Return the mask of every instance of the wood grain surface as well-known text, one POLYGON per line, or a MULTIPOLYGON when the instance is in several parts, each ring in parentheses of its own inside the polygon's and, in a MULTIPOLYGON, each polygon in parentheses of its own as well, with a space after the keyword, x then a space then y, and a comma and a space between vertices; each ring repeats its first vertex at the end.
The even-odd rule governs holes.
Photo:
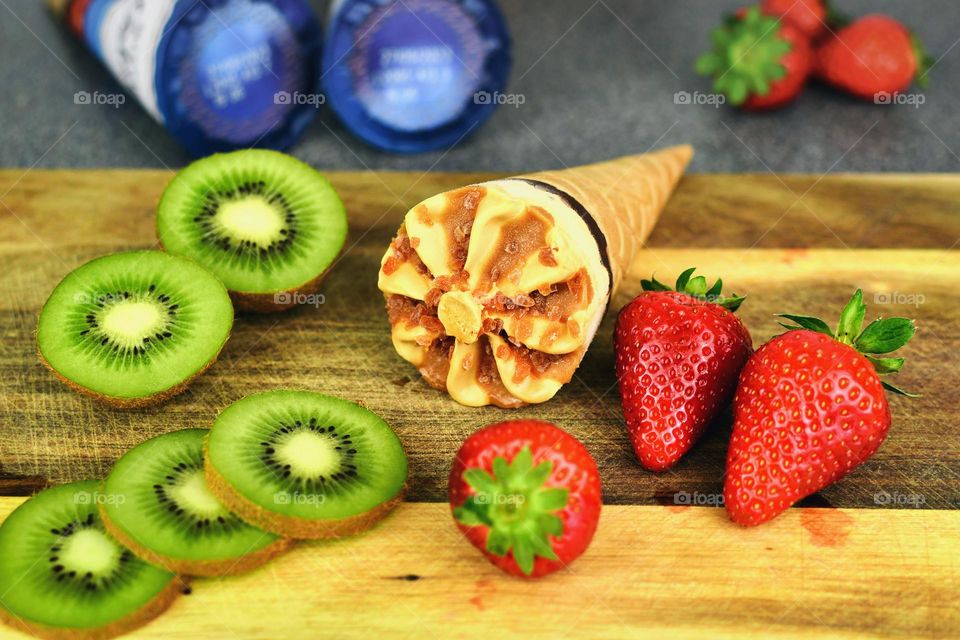
MULTIPOLYGON (((33 345, 36 315, 55 284, 74 267, 108 251, 155 246, 153 209, 171 173, 151 171, 9 171, 0 171, 0 479, 0 494, 25 495, 47 484, 103 475, 122 453, 150 436, 179 428, 208 426, 221 408, 247 394, 280 386, 309 388, 357 400, 384 416, 401 436, 411 460, 411 501, 443 501, 449 464, 461 441, 479 426, 506 417, 535 416, 553 420, 584 441, 600 465, 607 504, 672 504, 680 493, 712 495, 720 491, 729 421, 723 419, 673 471, 658 475, 643 471, 635 462, 624 428, 612 373, 611 312, 576 377, 552 402, 515 411, 463 408, 425 385, 413 369, 393 353, 375 273, 379 259, 406 209, 430 194, 491 176, 458 174, 342 173, 330 175, 348 207, 351 227, 347 250, 326 282, 324 304, 276 316, 237 318, 234 333, 218 362, 187 393, 160 407, 136 411, 112 410, 68 391, 37 363, 33 345)), ((863 287, 870 315, 909 315, 919 322, 918 337, 902 352, 909 359, 899 384, 924 394, 919 400, 893 399, 894 424, 886 443, 869 462, 807 504, 859 507, 957 508, 960 504, 960 448, 952 393, 958 384, 960 256, 953 248, 960 239, 960 176, 722 176, 686 176, 623 290, 633 294, 639 277, 654 271, 665 280, 689 265, 724 278, 727 288, 750 296, 740 312, 758 344, 779 331, 773 313, 791 311, 835 317, 855 287, 863 287)))
MULTIPOLYGON (((169 611, 129 637, 166 639, 181 638, 458 638, 483 640, 517 636, 528 638, 679 638, 712 640, 762 638, 956 638, 960 632, 956 541, 960 535, 960 511, 794 509, 769 524, 748 531, 730 523, 721 509, 675 507, 605 506, 593 545, 569 570, 535 582, 504 576, 469 546, 452 522, 447 505, 409 502, 367 534, 333 543, 306 543, 258 570, 239 577, 193 580, 189 594, 176 601, 169 611)), ((0 498, 0 520, 21 500, 0 498)), ((25 637, 0 626, 3 637, 25 637)))
MULTIPOLYGON (((723 419, 672 472, 656 475, 638 468, 626 437, 612 371, 611 312, 574 381, 548 404, 515 411, 462 408, 427 386, 392 350, 381 296, 375 286, 377 263, 406 209, 428 195, 490 175, 332 174, 352 220, 347 250, 324 286, 324 304, 277 316, 240 318, 220 360, 187 393, 161 407, 133 412, 109 409, 68 391, 40 366, 33 351, 36 314, 56 283, 71 269, 105 252, 155 246, 153 210, 170 172, 0 171, 0 495, 25 495, 53 483, 103 475, 122 453, 150 436, 185 427, 207 426, 221 409, 246 394, 279 386, 309 388, 357 400, 383 415, 398 432, 410 456, 411 500, 367 535, 332 543, 306 544, 249 575, 220 580, 197 580, 169 612, 137 633, 140 638, 490 637, 709 638, 960 638, 958 547, 960 532, 960 450, 953 393, 958 384, 960 257, 960 176, 687 176, 612 308, 618 308, 652 271, 665 280, 689 265, 724 278, 728 288, 750 296, 740 312, 758 344, 779 331, 773 313, 791 311, 834 317, 855 287, 863 287, 871 315, 908 315, 918 320, 919 334, 903 353, 909 360, 899 382, 924 397, 892 400, 894 426, 878 454, 845 479, 805 503, 842 508, 798 508, 757 529, 738 529, 719 508, 688 508, 688 504, 717 504, 730 419, 723 419), (517 415, 552 419, 584 441, 600 465, 606 504, 593 546, 570 570, 533 583, 503 576, 462 540, 443 502, 449 462, 463 438, 485 423, 517 415)), ((0 497, 0 519, 23 500, 0 497)), ((0 637, 20 635, 0 626, 0 637)))

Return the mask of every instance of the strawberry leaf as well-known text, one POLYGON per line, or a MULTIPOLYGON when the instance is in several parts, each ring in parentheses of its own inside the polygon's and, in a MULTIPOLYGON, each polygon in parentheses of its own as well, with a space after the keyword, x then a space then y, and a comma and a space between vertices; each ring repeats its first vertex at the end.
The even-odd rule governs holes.
POLYGON ((681 273, 676 282, 675 286, 675 290, 679 292, 685 291, 688 283, 692 275, 695 271, 697 267, 693 267, 687 269, 681 273))
POLYGON ((882 386, 887 390, 892 392, 896 394, 911 398, 916 398, 921 397, 921 394, 917 394, 907 391, 895 386, 887 381, 881 381, 882 386))
POLYGON ((559 488, 553 488, 538 492, 535 497, 536 501, 535 506, 541 510, 546 511, 555 511, 563 509, 567 504, 569 492, 567 489, 559 488))
POLYGON ((911 33, 911 41, 916 63, 917 69, 915 78, 918 85, 922 88, 926 88, 929 84, 929 72, 936 63, 933 57, 927 53, 922 42, 916 35, 911 33))
POLYGON ((866 306, 863 302, 862 296, 862 292, 859 288, 854 294, 842 312, 836 333, 835 338, 845 344, 852 345, 861 331, 866 312, 866 306))
POLYGON ((879 358, 868 355, 866 357, 873 365, 877 373, 881 375, 887 374, 896 373, 900 370, 905 362, 905 358, 879 358))
POLYGON ((640 280, 643 291, 677 291, 705 301, 710 302, 734 312, 738 309, 745 299, 744 295, 738 297, 735 293, 728 297, 721 296, 723 283, 719 277, 713 285, 708 287, 708 283, 705 277, 701 276, 693 277, 696 267, 684 270, 677 279, 674 290, 653 278, 649 280, 640 280))
POLYGON ((491 524, 486 514, 486 510, 484 506, 478 504, 474 496, 470 496, 461 506, 453 510, 453 514, 455 519, 467 526, 488 526, 491 524))
POLYGON ((886 354, 897 350, 905 345, 915 334, 915 326, 913 321, 905 318, 894 317, 896 318, 878 319, 869 324, 855 340, 854 345, 861 353, 872 354, 886 354))
POLYGON ((705 296, 709 298, 715 298, 719 297, 722 291, 722 279, 719 277, 712 287, 706 292, 705 296))
POLYGON ((512 548, 514 558, 517 564, 526 576, 532 573, 535 557, 533 539, 523 536, 515 536, 513 541, 512 548))
POLYGON ((821 333, 834 337, 834 333, 827 324, 818 318, 806 316, 787 314, 779 314, 778 317, 785 318, 795 323, 795 325, 788 325, 782 322, 781 325, 788 329, 793 330, 802 328, 821 333))
POLYGON ((641 286, 643 291, 670 291, 671 289, 666 285, 653 278, 649 280, 641 280, 641 286))

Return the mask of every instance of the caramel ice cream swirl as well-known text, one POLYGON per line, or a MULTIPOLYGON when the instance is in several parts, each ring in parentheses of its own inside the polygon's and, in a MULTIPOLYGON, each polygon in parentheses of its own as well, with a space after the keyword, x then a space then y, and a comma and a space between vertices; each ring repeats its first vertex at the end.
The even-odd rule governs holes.
POLYGON ((436 195, 410 210, 382 260, 378 285, 385 294, 396 352, 417 367, 428 383, 465 405, 513 407, 550 400, 573 375, 596 331, 609 298, 610 278, 599 243, 584 216, 562 195, 529 181, 512 179, 483 183, 436 195))

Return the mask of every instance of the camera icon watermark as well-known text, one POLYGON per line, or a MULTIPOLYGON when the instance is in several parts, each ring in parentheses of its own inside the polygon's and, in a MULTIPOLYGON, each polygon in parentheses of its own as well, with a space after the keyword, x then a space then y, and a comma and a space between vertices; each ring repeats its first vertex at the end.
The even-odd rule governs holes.
POLYGON ((726 103, 726 96, 718 93, 705 93, 697 91, 689 92, 680 90, 674 93, 673 101, 675 105, 687 106, 686 105, 710 106, 717 108, 726 103))
POLYGON ((885 506, 908 507, 919 508, 927 502, 923 494, 891 492, 881 490, 873 495, 874 503, 879 506, 885 506))
POLYGON ((477 504, 490 505, 511 505, 519 507, 526 502, 526 496, 522 494, 498 493, 491 494, 486 492, 479 492, 474 495, 474 500, 477 504))
POLYGON ((297 91, 292 92, 284 91, 279 91, 274 94, 273 101, 275 105, 310 106, 317 109, 326 103, 326 96, 321 93, 305 93, 297 91))
POLYGON ((78 505, 114 505, 118 506, 123 505, 126 501, 126 496, 122 494, 112 494, 97 492, 81 491, 73 493, 73 504, 78 505))
POLYGON ((880 105, 903 105, 912 106, 917 109, 926 102, 925 94, 909 94, 905 93, 881 91, 874 94, 874 103, 880 105))
POLYGON ((520 94, 482 91, 479 91, 474 94, 473 99, 474 104, 481 105, 508 105, 517 108, 525 104, 526 100, 525 94, 520 94))
POLYGON ((874 303, 882 305, 896 304, 901 305, 909 305, 917 308, 925 303, 926 299, 924 295, 920 293, 908 293, 897 291, 888 291, 886 292, 876 292, 874 295, 874 303))
POLYGON ((320 505, 324 503, 326 498, 325 494, 319 494, 281 491, 274 494, 273 499, 274 504, 279 505, 320 505))
POLYGON ((682 491, 674 493, 673 500, 675 505, 686 506, 705 506, 718 507, 724 505, 724 496, 720 493, 707 493, 682 491))
POLYGON ((318 307, 325 304, 326 299, 324 294, 320 293, 306 294, 299 292, 281 292, 274 295, 274 304, 283 306, 300 305, 318 307))
POLYGON ((110 106, 118 110, 126 101, 126 95, 122 93, 103 93, 98 91, 90 92, 89 91, 76 91, 73 98, 74 104, 86 106, 89 105, 110 106))

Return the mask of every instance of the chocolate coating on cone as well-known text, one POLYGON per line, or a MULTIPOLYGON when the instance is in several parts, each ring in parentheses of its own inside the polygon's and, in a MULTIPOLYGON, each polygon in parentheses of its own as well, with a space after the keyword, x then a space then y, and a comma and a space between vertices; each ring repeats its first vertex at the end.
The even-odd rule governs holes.
POLYGON ((613 289, 613 274, 611 269, 610 260, 606 237, 594 217, 585 209, 583 205, 572 196, 564 191, 546 182, 525 178, 516 178, 516 180, 522 181, 544 190, 561 198, 586 224, 599 248, 602 262, 610 279, 609 283, 611 293, 613 289))

